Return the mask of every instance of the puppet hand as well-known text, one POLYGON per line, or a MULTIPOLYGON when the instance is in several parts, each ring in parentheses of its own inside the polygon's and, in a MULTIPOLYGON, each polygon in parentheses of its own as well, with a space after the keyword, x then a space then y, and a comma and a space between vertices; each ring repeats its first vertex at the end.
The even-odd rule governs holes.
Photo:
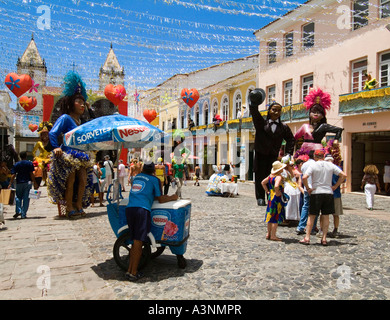
POLYGON ((53 151, 57 157, 62 155, 62 149, 61 148, 57 148, 53 150, 53 151))
POLYGON ((265 99, 266 95, 264 90, 260 88, 257 88, 253 90, 249 93, 250 106, 254 106, 256 107, 263 103, 265 99))

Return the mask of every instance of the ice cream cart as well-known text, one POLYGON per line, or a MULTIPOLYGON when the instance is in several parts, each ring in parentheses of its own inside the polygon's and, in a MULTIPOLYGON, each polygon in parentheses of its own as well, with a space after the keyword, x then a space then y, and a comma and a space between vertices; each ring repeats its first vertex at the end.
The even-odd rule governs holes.
MULTIPOLYGON (((152 259, 157 257, 163 252, 166 247, 169 247, 170 251, 177 256, 178 264, 180 268, 186 268, 186 261, 183 255, 186 251, 190 228, 191 200, 182 200, 164 203, 154 202, 151 213, 151 231, 148 235, 149 241, 143 244, 143 250, 139 268, 141 269, 152 259)), ((114 258, 116 262, 123 270, 127 270, 129 265, 129 255, 132 243, 129 237, 128 227, 125 212, 128 199, 123 199, 119 188, 114 188, 113 197, 109 198, 111 185, 107 193, 107 199, 108 203, 107 208, 108 216, 110 224, 117 238, 113 250, 114 258)))

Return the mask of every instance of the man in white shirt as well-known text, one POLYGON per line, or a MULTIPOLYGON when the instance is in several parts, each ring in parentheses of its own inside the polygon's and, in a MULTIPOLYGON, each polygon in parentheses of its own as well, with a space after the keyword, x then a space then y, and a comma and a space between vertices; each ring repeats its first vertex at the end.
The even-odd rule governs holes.
POLYGON ((118 162, 118 176, 119 182, 122 188, 122 192, 125 192, 124 181, 125 176, 126 178, 126 168, 124 164, 123 165, 123 160, 120 159, 118 162))
MULTIPOLYGON (((310 197, 309 193, 307 191, 306 187, 304 187, 304 192, 303 205, 301 210, 300 219, 299 223, 297 227, 297 235, 306 234, 305 230, 309 213, 310 197)), ((305 174, 307 169, 308 169, 311 164, 315 163, 315 160, 313 159, 314 155, 314 150, 309 152, 309 159, 303 164, 301 168, 302 174, 305 174)), ((312 184, 311 181, 311 177, 308 177, 308 184, 310 188, 312 184)), ((317 219, 314 223, 315 226, 317 221, 317 219)))
POLYGON ((326 246, 327 244, 326 238, 329 225, 329 214, 334 214, 335 212, 333 193, 334 190, 337 189, 346 178, 346 174, 338 167, 332 163, 324 161, 324 152, 322 149, 314 151, 314 159, 316 162, 310 165, 303 176, 302 180, 310 196, 310 203, 309 214, 306 231, 306 235, 304 239, 299 242, 302 244, 310 245, 310 234, 316 217, 321 213, 320 222, 323 233, 321 241, 322 245, 326 246), (339 178, 336 184, 332 186, 332 180, 333 174, 338 175, 339 178), (310 176, 312 180, 312 186, 309 186, 308 179, 310 176))
POLYGON ((93 208, 95 200, 94 194, 96 193, 99 195, 100 207, 104 207, 103 202, 103 193, 101 188, 100 185, 99 179, 102 174, 101 170, 100 169, 96 163, 93 167, 92 178, 93 184, 93 188, 91 196, 91 205, 93 208))
POLYGON ((243 106, 242 104, 242 108, 238 110, 237 115, 237 119, 244 118, 248 117, 249 116, 249 112, 244 104, 243 106))
POLYGON ((105 186, 106 190, 104 191, 107 191, 107 189, 112 183, 112 179, 113 163, 110 159, 110 157, 111 156, 107 155, 103 158, 105 159, 104 164, 105 169, 106 173, 106 181, 105 186))

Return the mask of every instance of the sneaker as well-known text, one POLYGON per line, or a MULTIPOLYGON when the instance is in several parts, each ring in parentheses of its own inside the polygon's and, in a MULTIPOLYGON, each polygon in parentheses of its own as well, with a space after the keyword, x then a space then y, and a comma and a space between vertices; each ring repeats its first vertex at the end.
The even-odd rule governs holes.
POLYGON ((13 216, 14 220, 15 219, 22 214, 18 213, 15 213, 13 216))
POLYGON ((316 237, 321 238, 323 237, 323 231, 321 230, 320 229, 318 233, 316 233, 316 237))
POLYGON ((136 272, 138 273, 135 275, 132 274, 128 272, 126 272, 125 276, 126 280, 133 282, 135 282, 142 278, 143 276, 144 278, 144 274, 140 272, 136 272))

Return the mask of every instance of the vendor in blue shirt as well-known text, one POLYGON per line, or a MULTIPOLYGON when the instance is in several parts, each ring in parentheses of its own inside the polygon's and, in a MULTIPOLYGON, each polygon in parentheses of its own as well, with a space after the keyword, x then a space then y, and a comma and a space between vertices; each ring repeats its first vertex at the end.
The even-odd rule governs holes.
POLYGON ((155 167, 154 163, 144 163, 143 168, 141 173, 135 176, 129 195, 129 200, 126 209, 126 216, 130 234, 130 239, 134 240, 130 252, 130 260, 128 272, 126 274, 126 278, 130 281, 135 281, 141 278, 144 275, 137 270, 142 253, 142 248, 143 242, 147 241, 147 235, 150 231, 151 225, 151 210, 154 200, 157 199, 161 203, 178 200, 177 194, 169 196, 167 195, 162 195, 160 181, 155 175, 155 167))
POLYGON ((81 124, 81 117, 87 108, 87 97, 85 85, 78 74, 73 72, 69 72, 64 79, 65 83, 64 96, 61 100, 61 111, 63 115, 59 117, 50 131, 49 136, 50 143, 53 149, 53 154, 48 179, 48 194, 51 202, 57 204, 66 204, 66 216, 70 218, 77 216, 86 214, 83 209, 89 206, 93 185, 92 181, 93 163, 87 153, 59 144, 58 139, 61 135, 66 133, 74 129, 81 124), (73 200, 74 194, 76 195, 75 203, 73 206, 73 200), (73 192, 76 185, 77 191, 73 192))

